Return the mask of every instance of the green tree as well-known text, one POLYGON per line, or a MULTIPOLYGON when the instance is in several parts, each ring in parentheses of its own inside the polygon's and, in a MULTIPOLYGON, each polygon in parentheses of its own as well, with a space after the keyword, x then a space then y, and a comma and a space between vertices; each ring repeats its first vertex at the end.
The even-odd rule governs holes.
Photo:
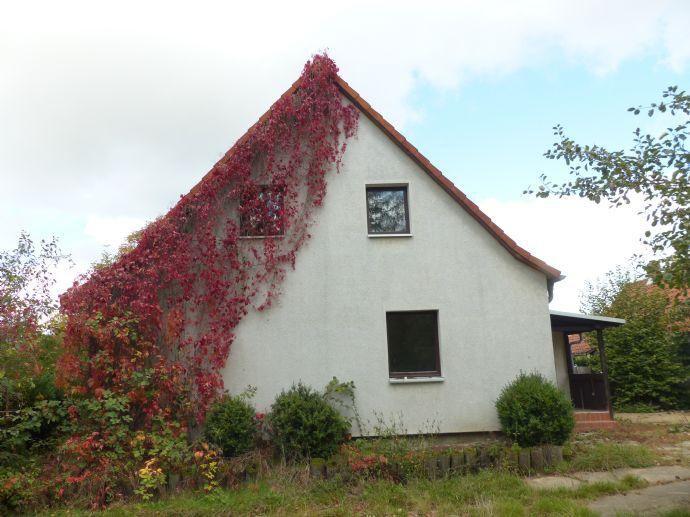
POLYGON ((91 264, 91 269, 96 270, 104 268, 109 266, 116 262, 126 254, 135 249, 137 245, 145 227, 135 231, 127 235, 124 242, 118 247, 117 251, 113 253, 106 250, 103 251, 100 258, 91 264))
POLYGON ((606 349, 612 395, 616 406, 651 406, 661 408, 677 408, 688 403, 684 388, 689 371, 683 360, 682 340, 687 324, 687 304, 677 301, 674 291, 651 284, 645 279, 637 279, 629 271, 619 268, 596 285, 590 285, 583 299, 582 308, 598 314, 626 319, 626 325, 605 330, 606 349))
POLYGON ((657 284, 687 290, 690 279, 690 153, 686 145, 690 129, 690 96, 673 85, 663 92, 661 101, 645 107, 632 107, 627 110, 635 115, 645 112, 650 117, 658 113, 666 113, 670 120, 667 129, 659 136, 644 134, 638 127, 634 133, 632 148, 628 150, 611 151, 597 145, 582 145, 565 135, 563 127, 558 125, 553 128, 557 140, 544 155, 547 159, 562 161, 567 165, 572 179, 561 184, 552 183, 544 174, 540 177, 542 183, 536 191, 529 189, 525 193, 534 193, 537 197, 559 196, 579 196, 598 203, 604 200, 616 207, 629 203, 633 195, 640 195, 644 202, 643 211, 649 223, 643 238, 656 260, 648 266, 648 272, 657 284))
POLYGON ((0 402, 5 412, 30 403, 38 396, 52 397, 55 359, 58 353, 62 325, 60 319, 55 319, 56 301, 53 292, 55 266, 70 259, 61 252, 55 239, 36 244, 27 233, 20 233, 16 249, 0 251, 0 402))

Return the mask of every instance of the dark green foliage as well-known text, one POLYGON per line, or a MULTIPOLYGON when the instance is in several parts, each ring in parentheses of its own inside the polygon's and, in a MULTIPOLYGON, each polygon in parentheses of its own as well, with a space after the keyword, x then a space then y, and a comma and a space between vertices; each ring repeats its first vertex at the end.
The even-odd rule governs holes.
POLYGON ((349 430, 349 422, 327 403, 323 395, 312 389, 300 383, 281 393, 276 399, 268 416, 268 420, 274 442, 287 458, 294 459, 313 457, 329 458, 337 451, 339 444, 343 442, 349 430))
MULTIPOLYGON (((679 405, 680 408, 690 408, 690 324, 684 330, 676 333, 674 338, 674 342, 677 347, 679 359, 685 372, 685 379, 680 386, 679 405)), ((686 320, 690 320, 690 300, 685 300, 685 306, 686 320)))
POLYGON ((605 338, 611 389, 616 406, 633 406, 642 404, 667 409, 679 407, 682 397, 682 384, 686 378, 686 373, 680 356, 679 341, 673 330, 674 311, 670 306, 668 294, 662 289, 648 285, 644 282, 633 282, 623 286, 605 313, 626 319, 626 324, 620 327, 606 330, 605 338))
MULTIPOLYGON (((575 366, 582 367, 587 367, 591 369, 592 373, 601 373, 601 360, 597 349, 590 353, 573 356, 573 362, 575 366)), ((596 333, 590 333, 587 339, 588 342, 596 345, 596 333)))
POLYGON ((0 345, 0 403, 3 410, 0 414, 0 466, 7 465, 16 466, 17 462, 26 460, 32 455, 50 449, 67 423, 67 405, 62 399, 62 395, 55 385, 55 360, 60 350, 61 336, 56 324, 52 334, 36 334, 28 362, 25 357, 13 353, 18 347, 0 345), (3 368, 7 368, 11 375, 4 375, 3 368), (22 373, 16 375, 15 368, 22 373))
POLYGON ((620 327, 604 330, 604 337, 608 366, 608 370, 614 405, 620 411, 681 408, 690 407, 690 329, 690 300, 682 295, 681 290, 664 288, 653 285, 630 268, 618 267, 594 283, 587 284, 582 301, 582 312, 626 319, 626 324, 620 327))
POLYGON ((30 453, 35 453, 54 445, 54 440, 60 429, 67 425, 67 412, 64 402, 57 400, 43 400, 37 402, 32 406, 7 413, 0 416, 0 465, 16 465, 17 461, 25 459, 30 453))
POLYGON ((204 434, 207 440, 222 449, 224 456, 231 457, 245 453, 253 447, 256 438, 257 428, 254 409, 244 396, 233 397, 225 396, 213 404, 206 418, 204 434))
POLYGON ((529 374, 521 373, 517 378, 503 389, 496 404, 499 417, 504 433, 521 446, 526 447, 544 444, 562 445, 570 436, 574 427, 574 419, 572 406, 566 395, 559 390, 556 386, 537 373, 529 374))

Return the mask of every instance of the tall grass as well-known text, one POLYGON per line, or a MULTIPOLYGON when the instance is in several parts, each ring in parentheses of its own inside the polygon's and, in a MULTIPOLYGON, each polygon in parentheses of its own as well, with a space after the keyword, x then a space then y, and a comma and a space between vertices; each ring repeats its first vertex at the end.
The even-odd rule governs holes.
POLYGON ((338 480, 300 481, 299 474, 285 479, 275 476, 231 490, 220 489, 210 494, 181 494, 154 502, 119 506, 97 513, 67 511, 63 513, 52 511, 49 515, 98 515, 117 516, 134 515, 155 516, 250 515, 327 515, 331 516, 368 515, 476 515, 499 516, 562 515, 585 516, 594 515, 584 507, 588 500, 641 487, 640 481, 632 478, 617 482, 588 484, 576 489, 538 490, 530 488, 519 476, 505 472, 483 471, 477 474, 434 480, 413 480, 404 485, 384 480, 353 480, 349 482, 338 480))
POLYGON ((573 457, 566 463, 565 468, 570 471, 606 471, 621 468, 630 467, 634 468, 650 466, 654 464, 654 455, 647 447, 640 445, 599 442, 592 445, 576 447, 573 457))

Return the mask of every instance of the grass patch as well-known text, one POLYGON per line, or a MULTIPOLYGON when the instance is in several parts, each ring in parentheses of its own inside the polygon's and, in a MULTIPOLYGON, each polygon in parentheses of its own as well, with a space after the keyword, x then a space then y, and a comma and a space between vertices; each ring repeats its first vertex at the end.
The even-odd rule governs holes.
POLYGON ((576 444, 571 458, 558 468, 558 470, 571 472, 576 471, 607 471, 622 468, 635 468, 646 467, 654 465, 655 456, 650 449, 642 445, 624 444, 602 442, 593 444, 576 444))
POLYGON ((537 501, 531 509, 530 515, 541 515, 548 516, 553 515, 562 516, 566 515, 571 516, 596 516, 597 514, 586 508, 577 506, 570 500, 564 499, 560 497, 552 495, 545 495, 537 501))
MULTIPOLYGON (((305 465, 290 466, 275 465, 263 472, 261 481, 243 484, 234 490, 221 489, 211 494, 181 493, 148 503, 118 504, 98 514, 65 509, 51 510, 45 515, 142 515, 146 516, 261 515, 322 515, 326 516, 435 514, 440 515, 507 516, 556 515, 586 516, 595 515, 585 507, 591 500, 644 487, 646 483, 632 476, 619 481, 584 484, 574 489, 532 489, 515 473, 499 470, 485 470, 476 474, 429 480, 414 475, 405 477, 401 483, 383 479, 364 479, 343 474, 342 478, 323 480, 310 479, 305 465)), ((628 429, 620 426, 621 439, 613 442, 611 434, 590 434, 576 437, 564 449, 566 460, 556 470, 563 472, 582 471, 601 471, 627 467, 643 467, 653 465, 656 459, 652 445, 659 435, 659 430, 652 429, 644 445, 631 444, 628 429)), ((368 452, 398 457, 417 450, 432 449, 433 444, 419 444, 407 439, 382 439, 363 442, 361 447, 368 452)), ((669 517, 690 517, 686 510, 665 514, 669 517)), ((673 436, 666 427, 663 436, 673 436)))
MULTIPOLYGON (((159 500, 146 503, 117 503, 103 512, 93 513, 64 509, 51 510, 45 515, 103 515, 124 516, 133 514, 147 516, 260 515, 323 515, 327 516, 372 515, 434 515, 511 516, 556 515, 589 516, 594 514, 585 507, 591 500, 644 487, 646 483, 630 475, 620 481, 583 484, 574 489, 535 489, 527 485, 522 477, 509 470, 484 470, 476 474, 449 477, 432 480, 415 476, 400 479, 364 478, 344 472, 329 480, 316 480, 309 477, 306 465, 275 465, 263 473, 259 481, 243 484, 234 489, 219 489, 212 493, 186 492, 166 496, 159 500)), ((557 469, 561 471, 598 471, 629 467, 644 467, 654 463, 654 453, 646 446, 602 441, 597 436, 569 443, 566 459, 557 469)), ((371 442, 371 448, 385 447, 399 453, 398 449, 410 450, 407 442, 371 442)), ((690 517, 682 513, 671 514, 690 517)))
POLYGON ((400 515, 417 514, 497 516, 565 515, 588 516, 595 515, 585 507, 587 502, 600 496, 623 492, 643 486, 636 478, 625 479, 618 483, 598 483, 582 486, 576 489, 537 490, 529 487, 522 478, 507 472, 484 471, 478 474, 434 480, 414 480, 404 485, 384 480, 359 480, 348 482, 340 480, 310 481, 282 472, 280 477, 270 477, 264 481, 244 485, 234 490, 221 489, 211 494, 181 494, 154 502, 115 506, 97 514, 71 511, 51 511, 48 515, 93 515, 124 516, 133 514, 147 516, 258 515, 310 515, 347 516, 355 514, 378 515, 400 515))
POLYGON ((638 403, 639 404, 622 405, 620 406, 614 405, 614 408, 617 413, 652 413, 660 411, 658 407, 650 404, 638 403))
POLYGON ((663 512, 662 517, 690 517, 690 510, 688 509, 678 508, 680 509, 675 509, 664 513, 663 512))
POLYGON ((647 482, 634 476, 625 476, 622 480, 615 482, 610 481, 603 482, 585 483, 573 489, 562 488, 552 489, 541 489, 541 492, 575 500, 593 500, 605 496, 623 493, 632 490, 643 488, 649 485, 647 482))

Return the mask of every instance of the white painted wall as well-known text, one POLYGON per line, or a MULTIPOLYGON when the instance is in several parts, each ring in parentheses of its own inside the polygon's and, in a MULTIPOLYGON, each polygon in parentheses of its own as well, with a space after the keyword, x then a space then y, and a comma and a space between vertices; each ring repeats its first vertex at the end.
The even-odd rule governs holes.
POLYGON ((340 174, 331 174, 324 206, 317 211, 311 239, 300 251, 295 270, 289 272, 282 286, 282 294, 271 310, 249 313, 239 326, 223 376, 230 393, 240 393, 249 383, 258 388, 254 402, 259 410, 267 410, 277 394, 298 380, 321 389, 333 376, 356 383, 359 410, 364 420, 374 423, 374 411, 402 421, 408 433, 429 430, 429 425, 441 432, 474 432, 500 429, 493 404, 503 386, 520 372, 537 370, 551 380, 556 381, 545 275, 516 260, 421 169, 366 117, 361 115, 358 134, 349 144, 340 174), (438 309, 442 383, 393 384, 389 383, 385 311, 438 309), (365 184, 409 183, 411 238, 367 238, 365 184))
POLYGON ((568 362, 565 342, 564 341, 564 333, 555 331, 552 334, 553 349, 556 371, 557 386, 570 398, 569 378, 568 373, 568 362))

